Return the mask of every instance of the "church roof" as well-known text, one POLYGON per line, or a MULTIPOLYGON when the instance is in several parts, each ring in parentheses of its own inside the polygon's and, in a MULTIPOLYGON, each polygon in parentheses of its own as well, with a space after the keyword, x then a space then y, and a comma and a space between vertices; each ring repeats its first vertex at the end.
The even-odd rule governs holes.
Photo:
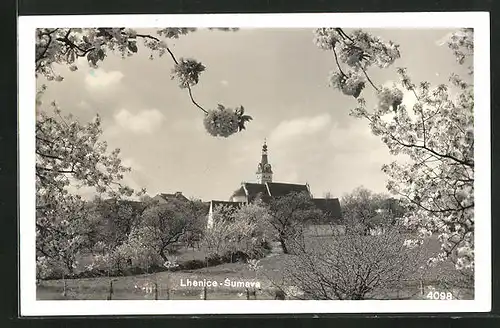
POLYGON ((271 197, 279 197, 284 196, 291 193, 298 193, 305 192, 309 194, 309 190, 306 184, 303 185, 301 184, 279 183, 273 182, 269 182, 271 183, 267 183, 267 185, 271 197))
POLYGON ((279 197, 284 196, 291 193, 299 193, 304 192, 309 193, 308 185, 285 183, 268 182, 264 184, 255 183, 251 183, 245 182, 240 188, 233 192, 232 196, 247 196, 248 202, 253 202, 258 196, 262 197, 262 200, 265 201, 270 197, 279 197))
POLYGON ((314 204, 316 208, 320 209, 323 213, 327 214, 331 217, 337 219, 341 218, 341 212, 340 203, 338 199, 336 198, 316 198, 311 200, 314 204))
POLYGON ((251 183, 244 183, 243 189, 244 188, 245 189, 247 193, 248 201, 251 202, 260 195, 264 197, 269 195, 265 184, 251 183))

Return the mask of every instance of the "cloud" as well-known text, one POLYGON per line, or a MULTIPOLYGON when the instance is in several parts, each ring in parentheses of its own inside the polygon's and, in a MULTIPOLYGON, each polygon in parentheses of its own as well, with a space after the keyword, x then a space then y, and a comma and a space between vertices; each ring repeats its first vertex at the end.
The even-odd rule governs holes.
POLYGON ((85 78, 85 82, 88 87, 93 89, 100 88, 104 88, 119 83, 124 76, 120 71, 111 71, 107 72, 102 69, 96 69, 90 71, 85 78))
POLYGON ((318 116, 310 117, 302 117, 290 120, 283 121, 272 131, 269 140, 274 144, 285 142, 289 143, 291 138, 302 136, 310 136, 322 131, 330 125, 331 119, 330 114, 323 114, 318 116))
POLYGON ((182 118, 177 120, 171 125, 171 129, 176 131, 178 132, 195 133, 199 133, 197 134, 203 133, 204 136, 206 132, 203 125, 203 122, 200 118, 199 120, 187 119, 182 118))
POLYGON ((228 86, 229 82, 226 80, 221 80, 220 83, 224 86, 228 86))
POLYGON ((153 132, 160 127, 164 119, 163 115, 158 109, 143 110, 136 114, 134 114, 125 109, 122 109, 114 115, 114 118, 117 126, 123 129, 128 130, 134 133, 139 134, 149 134, 153 132))
POLYGON ((91 106, 87 101, 83 100, 81 100, 77 105, 78 108, 85 110, 87 110, 91 108, 91 106))
POLYGON ((373 135, 370 128, 366 122, 367 121, 360 121, 355 124, 353 124, 348 128, 341 128, 337 126, 330 130, 328 139, 332 148, 330 150, 337 154, 341 154, 350 156, 354 158, 359 155, 363 157, 365 161, 371 160, 373 156, 378 163, 378 157, 382 155, 385 159, 388 152, 386 147, 382 142, 379 137, 373 135))

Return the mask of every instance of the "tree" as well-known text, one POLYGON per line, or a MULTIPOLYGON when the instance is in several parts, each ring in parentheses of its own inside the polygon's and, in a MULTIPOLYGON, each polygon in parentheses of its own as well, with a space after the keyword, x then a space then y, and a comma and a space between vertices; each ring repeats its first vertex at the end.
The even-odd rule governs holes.
MULTIPOLYGON (((206 251, 209 257, 221 257, 228 248, 228 244, 234 231, 239 229, 232 224, 231 216, 235 211, 225 206, 218 205, 213 208, 212 213, 213 224, 204 231, 201 244, 206 251)), ((235 233, 239 235, 239 232, 235 233)))
POLYGON ((269 209, 261 200, 254 201, 256 202, 246 204, 239 208, 233 215, 233 220, 241 222, 248 222, 254 226, 254 229, 249 236, 250 237, 263 242, 267 241, 271 238, 272 232, 272 227, 270 224, 272 218, 269 209))
POLYGON ((207 214, 209 211, 209 206, 205 203, 200 200, 196 199, 191 199, 187 205, 189 215, 193 218, 189 228, 181 239, 181 240, 185 242, 188 247, 195 247, 195 245, 199 246, 202 236, 207 224, 207 214))
POLYGON ((291 193, 281 197, 273 198, 270 202, 270 208, 271 218, 270 223, 274 230, 276 237, 280 243, 284 253, 287 254, 291 252, 288 243, 294 239, 298 238, 302 233, 304 225, 320 219, 323 215, 321 211, 316 209, 308 193, 305 192, 301 193, 291 193))
POLYGON ((361 186, 355 189, 350 193, 343 196, 341 205, 342 213, 342 219, 346 224, 354 226, 360 226, 365 234, 371 229, 383 226, 391 225, 396 223, 396 219, 401 218, 404 214, 403 208, 398 203, 398 201, 383 194, 377 194, 361 186))
POLYGON ((126 241, 132 229, 138 225, 143 211, 148 206, 147 203, 115 198, 103 199, 99 197, 95 197, 93 201, 89 202, 88 206, 92 208, 99 220, 95 225, 93 229, 93 234, 91 238, 94 244, 98 243, 103 244, 109 249, 114 249, 121 244, 126 241))
POLYGON ((393 228, 380 235, 374 236, 366 236, 353 232, 353 229, 347 229, 347 234, 331 239, 327 242, 323 240, 309 243, 305 245, 297 244, 295 254, 287 260, 284 269, 284 278, 287 283, 296 286, 304 292, 304 297, 320 300, 360 300, 374 297, 377 298, 376 293, 388 289, 401 288, 404 281, 414 276, 418 272, 421 247, 409 248, 405 246, 405 237, 393 228))
POLYGON ((268 222, 269 216, 267 209, 261 204, 247 204, 237 209, 232 208, 223 205, 215 207, 213 211, 213 225, 205 230, 202 243, 207 251, 209 258, 222 258, 229 255, 232 261, 234 255, 242 255, 249 258, 259 258, 264 256, 265 250, 267 244, 266 233, 266 222, 268 222))
POLYGON ((77 268, 78 260, 77 256, 81 250, 90 248, 91 244, 88 236, 91 230, 92 213, 87 210, 83 201, 75 199, 71 200, 65 198, 65 202, 56 208, 46 209, 42 215, 37 210, 36 225, 36 255, 38 274, 38 278, 44 278, 52 276, 63 276, 73 274, 77 268))
POLYGON ((206 205, 197 200, 184 201, 180 200, 170 200, 166 203, 161 203, 146 195, 141 195, 141 202, 108 199, 99 201, 99 212, 102 218, 99 230, 101 239, 94 248, 105 248, 102 253, 95 255, 92 267, 97 269, 122 273, 124 269, 131 268, 135 269, 139 268, 147 270, 154 267, 158 267, 170 261, 169 257, 175 251, 174 247, 183 242, 193 242, 199 239, 200 230, 205 221, 206 205))
POLYGON ((221 258, 227 253, 233 253, 240 249, 242 239, 249 236, 255 228, 254 224, 248 220, 235 220, 234 217, 236 210, 231 207, 222 205, 217 205, 213 210, 212 216, 213 218, 213 223, 204 233, 202 243, 207 252, 209 257, 215 258, 216 257, 221 258))
MULTIPOLYGON (((108 153, 106 143, 99 140, 102 130, 99 117, 85 125, 73 120, 71 116, 63 117, 56 104, 52 102, 53 115, 48 115, 44 110, 39 110, 36 122, 36 165, 35 169, 36 179, 36 220, 37 242, 37 258, 42 256, 49 261, 61 261, 61 255, 68 270, 71 271, 70 264, 79 248, 75 245, 88 246, 88 240, 82 241, 84 237, 90 234, 89 227, 91 215, 85 207, 85 203, 79 195, 75 195, 70 188, 89 187, 93 188, 99 193, 114 198, 133 195, 133 190, 122 184, 123 174, 131 169, 122 166, 119 156, 119 148, 108 153), (65 244, 74 238, 78 239, 70 247, 65 244), (61 253, 67 253, 69 257, 61 253)), ((36 105, 39 109, 42 105, 39 94, 36 105)))
MULTIPOLYGON (((409 227, 419 230, 423 237, 437 232, 442 243, 442 252, 429 260, 433 262, 450 258, 455 262, 457 269, 474 269, 474 181, 473 84, 466 81, 456 74, 451 75, 450 84, 431 87, 430 82, 413 83, 404 67, 396 69, 400 79, 399 84, 392 87, 376 86, 367 73, 371 66, 382 68, 390 67, 400 55, 398 45, 380 39, 360 30, 356 30, 349 34, 339 28, 317 29, 315 39, 319 47, 333 52, 338 71, 331 74, 331 85, 345 94, 355 96, 359 105, 350 112, 353 116, 367 120, 374 135, 379 136, 393 155, 405 155, 410 161, 406 163, 394 162, 381 168, 389 177, 388 190, 398 196, 406 199, 416 206, 416 210, 406 214, 406 222, 409 227), (378 98, 378 102, 373 110, 368 110, 364 99, 360 97, 367 83, 372 86, 378 98), (404 93, 402 89, 414 95, 416 102, 410 111, 402 102, 404 93)), ((462 29, 452 35, 448 44, 460 65, 470 62, 473 55, 473 29, 462 29)), ((469 65, 469 74, 473 75, 473 68, 469 65)))
POLYGON ((116 53, 125 58, 139 52, 141 40, 143 47, 151 52, 150 60, 156 56, 161 57, 168 53, 174 64, 171 77, 178 79, 180 88, 187 90, 192 104, 204 113, 204 124, 208 133, 214 136, 226 137, 245 129, 245 124, 253 118, 245 114, 244 106, 238 106, 232 109, 220 104, 214 109, 205 109, 194 98, 192 88, 198 84, 201 73, 207 68, 201 63, 191 58, 177 58, 167 44, 166 40, 179 38, 181 36, 195 31, 195 28, 167 28, 157 29, 158 37, 150 34, 142 34, 133 29, 125 28, 100 28, 56 28, 52 29, 44 28, 37 29, 36 34, 35 56, 36 74, 45 77, 49 80, 62 81, 63 77, 55 73, 53 66, 57 64, 68 65, 71 71, 78 71, 77 58, 85 58, 90 66, 96 68, 111 53, 116 53))
POLYGON ((171 200, 166 203, 154 203, 144 210, 140 224, 132 230, 129 240, 136 240, 147 248, 153 250, 164 262, 168 261, 169 247, 180 241, 190 228, 194 220, 193 216, 189 212, 189 208, 183 201, 171 200))

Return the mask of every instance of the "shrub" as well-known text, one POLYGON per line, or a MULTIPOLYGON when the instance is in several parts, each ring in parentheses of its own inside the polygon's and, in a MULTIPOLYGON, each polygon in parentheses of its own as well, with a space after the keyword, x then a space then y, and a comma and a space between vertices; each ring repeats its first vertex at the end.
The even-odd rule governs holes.
POLYGON ((409 248, 404 244, 405 238, 394 229, 388 229, 384 234, 373 236, 364 236, 349 229, 345 236, 337 236, 328 243, 323 241, 319 244, 298 244, 294 254, 285 265, 285 276, 291 285, 297 286, 313 299, 364 299, 375 290, 381 288, 389 288, 413 276, 415 272, 419 270, 421 246, 409 248))

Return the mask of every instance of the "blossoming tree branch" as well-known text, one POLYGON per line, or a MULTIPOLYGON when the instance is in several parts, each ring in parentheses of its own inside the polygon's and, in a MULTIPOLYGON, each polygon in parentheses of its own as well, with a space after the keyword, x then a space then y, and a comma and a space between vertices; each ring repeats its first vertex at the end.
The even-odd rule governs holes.
MULTIPOLYGON (((190 58, 177 58, 169 47, 166 41, 161 39, 175 39, 196 30, 195 28, 165 28, 157 30, 158 36, 138 33, 134 29, 120 28, 56 28, 52 29, 38 29, 36 39, 36 73, 44 76, 49 80, 62 81, 63 77, 55 73, 53 67, 53 63, 69 65, 70 71, 78 70, 77 58, 86 58, 91 67, 97 68, 110 52, 119 54, 123 57, 131 56, 139 51, 138 44, 142 42, 143 46, 151 52, 150 58, 161 57, 168 53, 174 64, 172 71, 172 78, 178 78, 180 89, 186 89, 193 105, 204 113, 204 125, 209 133, 214 136, 226 137, 245 129, 245 124, 251 120, 251 116, 245 115, 244 106, 239 106, 233 109, 218 104, 215 109, 206 109, 195 100, 192 88, 197 85, 201 74, 206 68, 202 63, 190 58)), ((224 28, 221 30, 236 30, 224 28)))
MULTIPOLYGON (((410 228, 417 229, 422 237, 437 233, 442 245, 440 254, 430 259, 430 263, 447 259, 453 260, 457 268, 473 270, 474 266, 474 144, 473 117, 474 111, 473 84, 455 73, 451 74, 449 86, 444 84, 433 86, 425 80, 416 85, 411 79, 405 68, 396 68, 400 80, 391 87, 379 85, 371 78, 369 72, 372 67, 386 68, 392 65, 401 55, 397 44, 385 41, 362 30, 355 30, 348 34, 342 28, 322 28, 316 30, 314 40, 319 48, 332 52, 336 67, 330 76, 330 85, 344 94, 356 98, 358 105, 350 111, 352 116, 367 120, 373 134, 380 137, 392 155, 405 155, 409 160, 404 163, 395 161, 381 168, 389 177, 388 190, 410 201, 415 209, 404 216, 404 223, 410 228), (372 88, 378 100, 373 109, 369 110, 362 94, 366 92, 367 86, 372 88), (404 91, 413 95, 416 103, 408 109, 403 103, 404 91)), ((473 30, 465 28, 451 35, 448 45, 460 66, 470 63, 473 55, 473 30)), ((469 66, 469 75, 473 75, 473 66, 469 66)))

